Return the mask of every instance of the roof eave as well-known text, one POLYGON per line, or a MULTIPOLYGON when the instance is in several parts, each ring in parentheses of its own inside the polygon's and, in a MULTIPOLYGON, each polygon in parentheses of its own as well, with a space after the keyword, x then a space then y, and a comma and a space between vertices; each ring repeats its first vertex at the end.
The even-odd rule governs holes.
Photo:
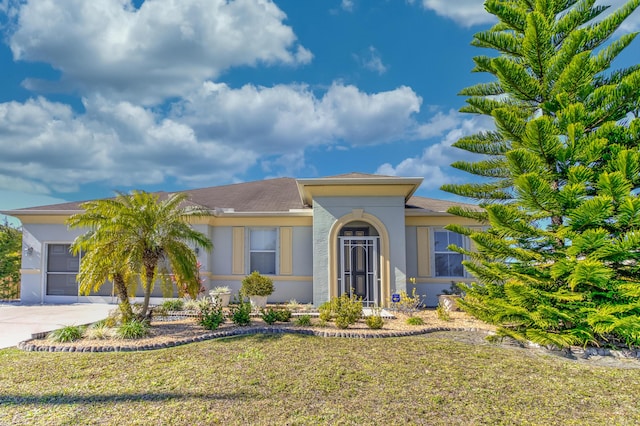
POLYGON ((369 185, 407 185, 411 188, 408 192, 404 194, 405 202, 409 200, 417 190, 425 179, 421 177, 389 177, 385 176, 377 177, 373 176, 371 177, 366 177, 346 178, 342 177, 316 178, 306 178, 296 179, 299 195, 304 205, 312 206, 312 195, 309 188, 313 187, 332 186, 346 186, 369 185))
POLYGON ((422 216, 436 216, 449 217, 456 216, 446 212, 430 211, 422 209, 409 208, 405 208, 405 216, 417 217, 422 216))
POLYGON ((68 215, 85 212, 82 210, 63 210, 27 209, 22 210, 16 210, 0 211, 0 214, 2 214, 14 217, 24 216, 28 216, 49 215, 49 216, 56 215, 68 215))
POLYGON ((217 217, 306 217, 313 216, 313 210, 306 210, 302 211, 270 211, 266 212, 262 211, 254 212, 244 212, 240 211, 228 212, 213 212, 212 216, 217 217))

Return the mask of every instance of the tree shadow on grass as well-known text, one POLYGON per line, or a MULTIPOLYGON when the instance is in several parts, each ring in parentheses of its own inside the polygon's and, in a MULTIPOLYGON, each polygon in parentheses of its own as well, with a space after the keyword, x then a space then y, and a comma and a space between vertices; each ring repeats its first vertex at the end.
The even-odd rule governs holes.
POLYGON ((0 407, 6 407, 20 405, 66 405, 94 403, 135 402, 143 401, 148 402, 178 400, 188 400, 199 399, 204 401, 209 400, 221 400, 246 401, 254 399, 259 395, 246 392, 216 393, 200 393, 181 392, 179 393, 146 393, 130 394, 124 393, 100 395, 68 395, 55 393, 51 394, 35 395, 0 395, 0 407))

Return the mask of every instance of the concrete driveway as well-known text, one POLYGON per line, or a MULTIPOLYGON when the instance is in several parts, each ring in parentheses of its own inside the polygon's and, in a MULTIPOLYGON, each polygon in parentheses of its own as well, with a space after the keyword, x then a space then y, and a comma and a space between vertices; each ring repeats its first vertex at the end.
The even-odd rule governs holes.
POLYGON ((20 342, 31 338, 34 333, 46 332, 69 325, 81 325, 91 323, 107 317, 110 311, 117 308, 116 304, 81 303, 58 305, 26 305, 6 303, 0 303, 0 349, 15 346, 20 342))

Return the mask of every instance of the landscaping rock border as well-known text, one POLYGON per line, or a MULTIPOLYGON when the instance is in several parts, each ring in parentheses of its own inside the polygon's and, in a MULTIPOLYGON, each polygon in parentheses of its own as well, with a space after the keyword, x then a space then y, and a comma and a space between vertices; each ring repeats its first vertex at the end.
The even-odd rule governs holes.
POLYGON ((83 347, 47 345, 36 345, 31 343, 34 339, 23 341, 17 345, 18 349, 29 352, 134 352, 163 349, 179 346, 186 344, 216 339, 258 334, 293 334, 306 335, 329 338, 385 338, 413 336, 437 332, 449 331, 468 332, 478 332, 488 334, 487 330, 477 328, 431 327, 411 330, 380 332, 352 331, 348 329, 342 330, 329 330, 282 326, 251 326, 247 327, 239 327, 227 330, 214 331, 193 337, 142 346, 119 345, 107 346, 87 346, 83 347))

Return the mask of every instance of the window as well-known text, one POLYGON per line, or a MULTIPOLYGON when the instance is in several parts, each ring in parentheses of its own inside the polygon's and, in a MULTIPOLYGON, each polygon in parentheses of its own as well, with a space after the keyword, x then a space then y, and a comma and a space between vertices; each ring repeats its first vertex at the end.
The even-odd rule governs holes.
POLYGON ((277 228, 270 228, 268 229, 250 229, 250 254, 249 258, 250 268, 250 272, 257 271, 262 274, 272 275, 276 275, 276 259, 277 237, 277 228))
POLYGON ((56 296, 78 296, 78 286, 76 282, 76 275, 79 270, 79 255, 73 256, 70 251, 70 244, 49 244, 47 250, 47 285, 46 294, 56 296))
POLYGON ((464 269, 462 264, 463 256, 462 254, 451 251, 447 247, 452 244, 463 247, 463 236, 456 233, 444 230, 436 230, 434 233, 434 253, 435 277, 464 277, 464 269))

